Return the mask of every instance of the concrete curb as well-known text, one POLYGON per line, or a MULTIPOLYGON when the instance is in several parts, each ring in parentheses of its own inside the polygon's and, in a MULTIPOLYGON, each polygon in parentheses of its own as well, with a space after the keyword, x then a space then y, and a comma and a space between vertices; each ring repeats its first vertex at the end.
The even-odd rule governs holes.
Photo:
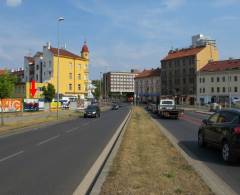
POLYGON ((125 124, 121 132, 120 133, 119 137, 116 142, 110 154, 105 163, 103 168, 94 185, 91 191, 90 195, 99 195, 101 191, 102 186, 104 183, 109 172, 114 159, 117 153, 122 142, 123 137, 130 121, 132 115, 130 115, 125 124))
POLYGON ((154 123, 160 128, 162 133, 166 136, 175 147, 183 156, 187 161, 195 170, 201 177, 204 181, 216 195, 237 195, 237 193, 227 184, 202 162, 198 160, 196 160, 190 157, 188 154, 192 154, 190 155, 195 156, 190 150, 189 151, 186 147, 182 146, 185 149, 183 149, 178 145, 178 141, 172 134, 168 132, 168 130, 164 127, 155 119, 151 118, 154 123))
POLYGON ((211 115, 215 112, 210 112, 202 111, 196 111, 194 112, 207 115, 211 115))
POLYGON ((90 194, 91 190, 99 175, 106 161, 110 154, 120 135, 129 118, 131 115, 131 109, 111 139, 106 146, 85 176, 81 183, 78 186, 74 192, 73 195, 81 195, 90 194))

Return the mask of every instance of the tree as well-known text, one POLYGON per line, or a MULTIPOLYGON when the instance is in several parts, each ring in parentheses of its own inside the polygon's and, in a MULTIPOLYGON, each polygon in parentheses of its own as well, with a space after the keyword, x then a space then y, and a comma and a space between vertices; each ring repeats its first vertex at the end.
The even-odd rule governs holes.
POLYGON ((45 85, 43 88, 42 87, 44 97, 45 99, 45 101, 49 102, 53 102, 52 101, 54 97, 56 92, 54 87, 55 86, 49 83, 46 89, 45 85))
MULTIPOLYGON (((12 96, 17 80, 16 76, 11 75, 8 71, 4 71, 3 74, 0 75, 0 97, 1 103, 3 98, 8 98, 12 96)), ((1 104, 1 125, 4 125, 3 115, 3 111, 2 102, 1 104)))
POLYGON ((97 99, 99 99, 100 95, 100 80, 93 80, 92 83, 96 88, 93 93, 94 97, 97 99))

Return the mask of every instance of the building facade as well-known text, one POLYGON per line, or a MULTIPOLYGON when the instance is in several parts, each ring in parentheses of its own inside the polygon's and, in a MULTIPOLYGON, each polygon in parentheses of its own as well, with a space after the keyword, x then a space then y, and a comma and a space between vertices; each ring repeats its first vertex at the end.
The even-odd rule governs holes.
POLYGON ((224 104, 222 105, 230 104, 235 98, 240 99, 240 59, 233 60, 227 60, 212 62, 209 63, 200 70, 197 75, 197 100, 199 104, 215 103, 213 102, 224 104))
POLYGON ((177 103, 181 103, 194 104, 196 100, 197 85, 196 81, 197 71, 199 70, 210 61, 218 61, 218 51, 215 44, 204 42, 204 45, 194 47, 192 46, 188 48, 172 50, 169 51, 167 56, 161 60, 161 85, 162 87, 161 92, 163 96, 170 96, 176 99, 177 103))
POLYGON ((59 81, 59 92, 60 96, 71 96, 83 98, 87 96, 88 92, 88 83, 89 71, 88 67, 89 59, 89 51, 86 42, 85 42, 82 48, 80 55, 77 55, 65 49, 59 49, 59 59, 58 56, 58 48, 52 47, 49 42, 46 46, 43 46, 43 52, 38 52, 32 57, 24 57, 24 82, 30 82, 34 80, 38 83, 52 83, 57 91, 57 82, 59 81), (58 62, 59 64, 59 71, 58 68, 58 62), (59 73, 59 79, 57 78, 59 73))
POLYGON ((156 68, 158 69, 145 70, 139 73, 135 78, 135 92, 137 100, 141 102, 148 102, 159 103, 161 92, 161 70, 160 68, 156 68))
POLYGON ((108 72, 103 74, 103 97, 106 98, 115 96, 128 95, 132 95, 133 97, 134 91, 134 79, 137 74, 136 72, 132 71, 130 72, 108 72))

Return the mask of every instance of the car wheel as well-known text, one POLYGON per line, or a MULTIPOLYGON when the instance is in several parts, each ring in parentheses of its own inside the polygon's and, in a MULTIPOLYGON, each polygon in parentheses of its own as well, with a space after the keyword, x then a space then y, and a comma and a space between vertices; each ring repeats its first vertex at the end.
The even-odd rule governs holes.
POLYGON ((206 145, 204 138, 204 136, 202 132, 200 131, 198 134, 198 146, 201 147, 205 147, 206 145))
POLYGON ((228 142, 226 141, 224 141, 222 145, 222 149, 221 154, 222 152, 222 159, 225 161, 223 162, 227 162, 228 163, 233 161, 233 158, 231 148, 228 142))

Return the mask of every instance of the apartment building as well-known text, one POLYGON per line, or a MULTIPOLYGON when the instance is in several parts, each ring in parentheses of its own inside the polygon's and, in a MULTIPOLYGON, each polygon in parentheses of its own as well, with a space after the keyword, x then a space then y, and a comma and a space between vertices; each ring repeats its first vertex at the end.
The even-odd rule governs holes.
POLYGON ((201 42, 200 39, 198 45, 194 39, 195 46, 191 46, 187 48, 171 50, 168 53, 166 57, 161 60, 161 83, 162 87, 161 92, 163 96, 168 96, 176 98, 177 103, 181 103, 194 104, 196 100, 197 85, 196 81, 197 71, 199 70, 210 61, 218 61, 218 50, 214 42, 205 40, 201 42))
POLYGON ((226 60, 220 61, 210 62, 200 70, 197 75, 197 101, 202 104, 211 103, 215 102, 223 104, 228 104, 235 99, 240 99, 240 59, 235 59, 233 60, 226 60))
POLYGON ((59 59, 58 56, 58 48, 52 47, 48 42, 43 48, 43 52, 38 52, 32 57, 28 56, 24 57, 24 82, 30 82, 34 80, 38 83, 42 83, 43 87, 46 83, 50 83, 54 85, 55 89, 57 89, 57 82, 59 81, 59 91, 60 96, 73 96, 83 98, 87 96, 88 92, 88 83, 89 71, 88 67, 89 59, 89 50, 85 41, 80 55, 75 54, 69 51, 64 48, 59 49, 59 59), (59 73, 59 80, 58 79, 58 71, 59 73), (58 62, 59 64, 59 71, 58 68, 58 62))
POLYGON ((138 101, 143 102, 148 102, 159 103, 159 101, 161 93, 161 69, 159 68, 155 68, 157 69, 145 70, 144 70, 138 74, 135 78, 135 93, 138 100, 138 101))
POLYGON ((122 95, 129 95, 133 96, 134 92, 134 78, 137 74, 136 72, 132 70, 131 72, 108 72, 103 74, 103 97, 105 98, 122 95))

